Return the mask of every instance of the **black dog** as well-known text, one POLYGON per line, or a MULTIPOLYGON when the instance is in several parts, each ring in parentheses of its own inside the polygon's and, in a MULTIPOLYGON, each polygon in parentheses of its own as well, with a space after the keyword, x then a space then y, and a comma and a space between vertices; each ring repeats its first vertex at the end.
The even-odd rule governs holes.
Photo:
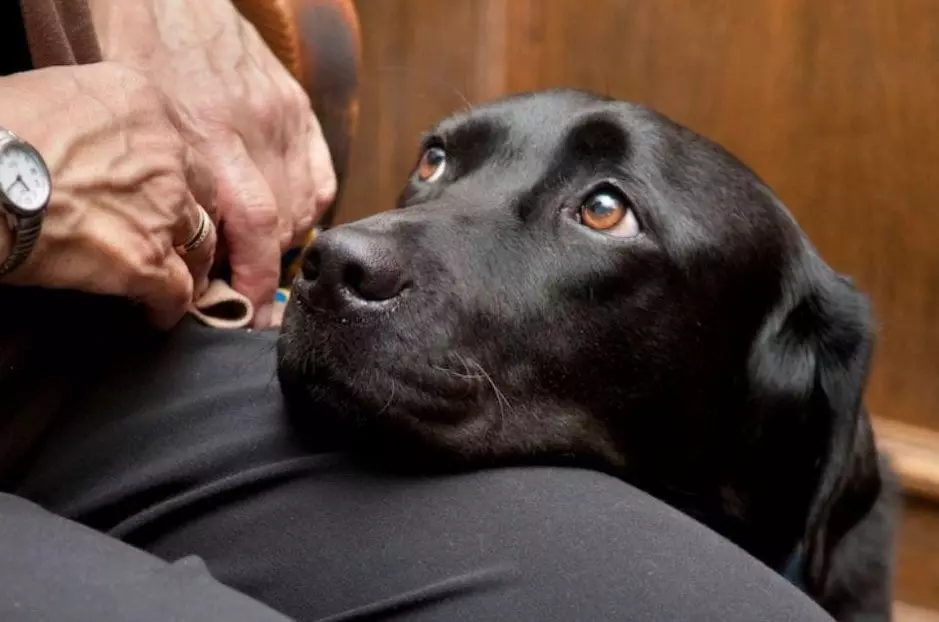
POLYGON ((328 231, 310 248, 283 327, 280 348, 282 385, 296 412, 326 421, 376 449, 431 464, 488 465, 519 461, 569 463, 606 470, 652 493, 717 530, 772 567, 787 575, 840 620, 889 619, 893 479, 878 453, 862 400, 873 339, 866 299, 822 261, 780 201, 749 169, 713 143, 645 108, 574 91, 549 91, 496 102, 442 121, 424 140, 423 153, 397 210, 328 231))

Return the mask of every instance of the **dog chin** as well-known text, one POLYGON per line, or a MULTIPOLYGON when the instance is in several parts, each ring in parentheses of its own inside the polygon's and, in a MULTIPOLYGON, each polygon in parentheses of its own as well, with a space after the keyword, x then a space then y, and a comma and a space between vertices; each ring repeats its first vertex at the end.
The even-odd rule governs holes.
POLYGON ((445 421, 441 409, 429 406, 425 403, 381 402, 377 396, 369 395, 343 382, 301 379, 286 365, 281 367, 281 379, 289 414, 304 439, 316 439, 319 444, 338 451, 354 450, 358 455, 383 460, 384 467, 407 469, 439 469, 477 467, 498 459, 486 441, 491 426, 484 418, 464 411, 447 413, 445 421))
POLYGON ((492 378, 471 351, 460 353, 449 347, 429 348, 410 342, 392 351, 390 343, 404 344, 399 335, 374 327, 349 326, 336 321, 330 315, 291 305, 286 313, 278 346, 279 376, 290 414, 307 437, 331 435, 342 439, 344 447, 365 446, 370 455, 393 455, 396 461, 474 466, 520 462, 566 462, 570 456, 579 456, 575 463, 620 467, 624 461, 608 431, 578 405, 517 398, 538 394, 529 369, 515 369, 507 386, 505 378, 492 378), (369 347, 365 340, 373 340, 380 347, 369 347), (354 337, 356 348, 346 347, 354 337))
POLYGON ((371 450, 406 452, 433 453, 437 462, 444 457, 460 461, 480 453, 498 416, 482 399, 479 376, 446 372, 457 365, 445 355, 412 354, 376 356, 374 351, 367 357, 346 356, 347 350, 337 346, 343 335, 333 334, 342 327, 334 327, 328 319, 314 317, 303 309, 288 308, 278 342, 279 378, 292 420, 307 431, 338 436, 348 443, 371 445, 371 450))

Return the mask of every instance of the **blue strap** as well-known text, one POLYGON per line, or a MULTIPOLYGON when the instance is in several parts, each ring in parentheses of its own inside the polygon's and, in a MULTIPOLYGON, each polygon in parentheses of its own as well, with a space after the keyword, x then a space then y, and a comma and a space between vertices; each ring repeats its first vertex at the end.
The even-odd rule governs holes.
POLYGON ((804 591, 803 574, 805 557, 802 544, 800 544, 791 555, 784 566, 781 574, 791 583, 800 589, 804 591))

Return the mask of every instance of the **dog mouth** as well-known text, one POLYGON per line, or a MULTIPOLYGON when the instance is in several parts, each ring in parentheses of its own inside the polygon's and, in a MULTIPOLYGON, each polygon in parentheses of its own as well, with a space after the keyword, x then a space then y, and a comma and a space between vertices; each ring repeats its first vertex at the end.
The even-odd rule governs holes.
POLYGON ((444 341, 433 348, 412 343, 407 331, 400 333, 384 322, 366 322, 335 313, 305 296, 295 296, 283 325, 281 365, 287 367, 285 376, 293 389, 308 394, 306 402, 337 401, 342 401, 342 410, 357 418, 404 419, 419 423, 457 426, 482 412, 483 404, 490 392, 501 394, 491 374, 471 355, 458 352, 458 346, 444 341))
POLYGON ((487 372, 471 358, 462 356, 454 351, 443 356, 413 357, 413 362, 396 371, 397 379, 414 388, 436 397, 471 398, 493 380, 487 372))
POLYGON ((481 413, 487 390, 496 386, 488 373, 470 359, 459 355, 435 356, 426 353, 404 356, 391 366, 370 365, 349 374, 349 363, 334 361, 318 361, 334 381, 344 384, 347 391, 351 390, 363 397, 359 407, 364 415, 385 418, 403 418, 416 423, 458 426, 481 413))

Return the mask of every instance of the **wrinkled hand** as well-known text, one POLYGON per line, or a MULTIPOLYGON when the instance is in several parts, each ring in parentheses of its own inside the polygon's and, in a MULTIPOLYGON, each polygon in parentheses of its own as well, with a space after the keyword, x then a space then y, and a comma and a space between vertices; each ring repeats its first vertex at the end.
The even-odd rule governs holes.
POLYGON ((184 136, 208 161, 217 178, 221 236, 233 271, 233 287, 248 297, 258 310, 255 326, 269 325, 274 292, 278 283, 281 253, 307 233, 335 197, 336 181, 327 145, 305 92, 270 51, 254 28, 239 15, 228 0, 98 0, 92 3, 96 26, 106 57, 138 68, 165 91, 181 112, 184 136))
POLYGON ((178 132, 175 112, 162 93, 137 72, 117 64, 101 63, 87 66, 52 68, 28 72, 0 79, 0 114, 8 128, 36 147, 43 156, 52 176, 53 192, 38 243, 25 263, 3 278, 3 283, 69 289, 132 298, 146 305, 155 324, 168 329, 183 316, 196 291, 205 288, 215 249, 215 228, 198 248, 182 257, 174 250, 188 241, 200 225, 200 205, 212 214, 214 193, 212 172, 178 132))

